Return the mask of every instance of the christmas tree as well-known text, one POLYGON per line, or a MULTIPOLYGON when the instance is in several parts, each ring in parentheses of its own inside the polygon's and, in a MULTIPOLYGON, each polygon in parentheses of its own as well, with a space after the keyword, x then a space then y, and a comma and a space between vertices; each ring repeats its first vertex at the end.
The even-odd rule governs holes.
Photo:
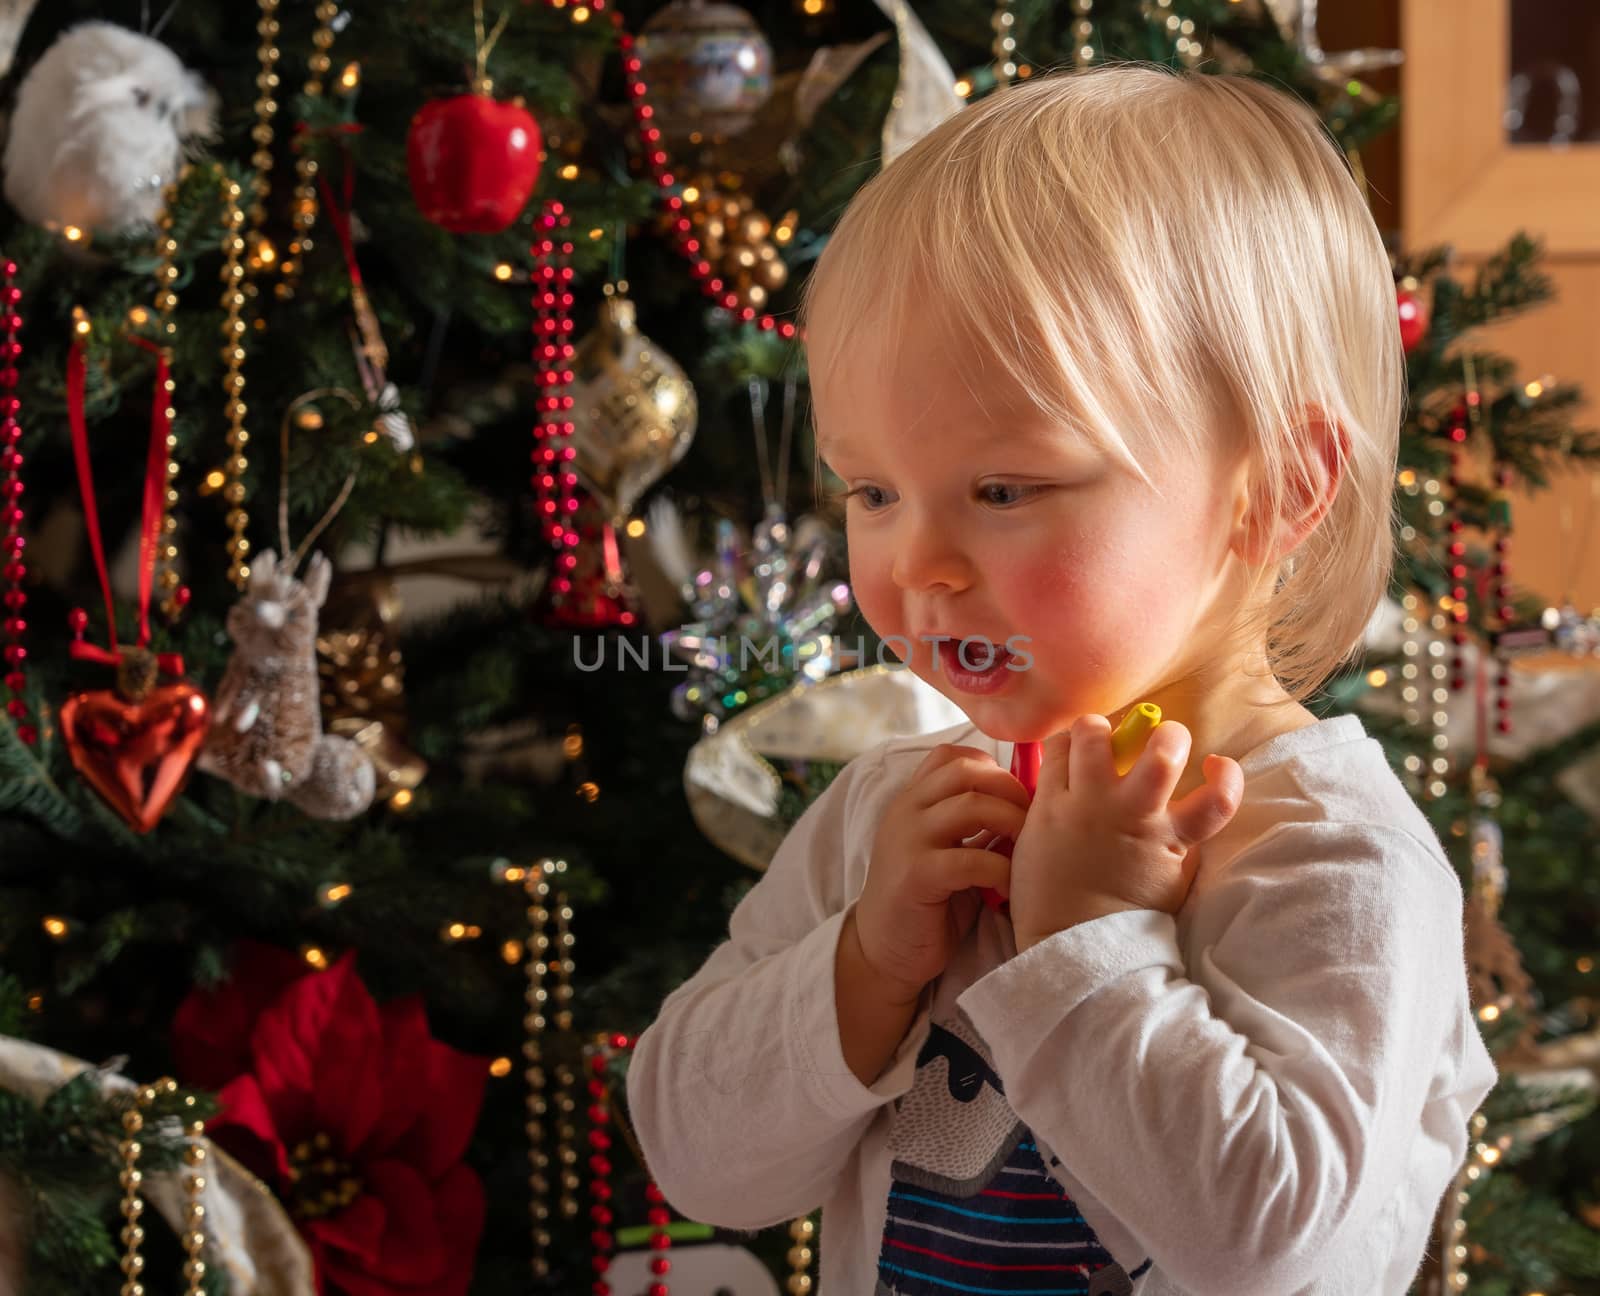
MULTIPOLYGON (((750 1239, 675 1220, 637 1157, 620 1099, 629 1041, 716 943, 778 837, 849 756, 836 745, 762 752, 741 786, 719 747, 756 708, 863 687, 846 644, 876 644, 850 607, 837 519, 817 514, 796 291, 849 195, 902 145, 965 104, 1047 71, 1129 59, 1267 77, 1313 103, 1353 165, 1397 109, 1363 80, 1389 51, 1323 52, 1311 4, 1173 0, 847 5, 831 0, 726 7, 562 0, 343 9, 335 0, 220 6, 58 2, 12 6, 0 291, 0 596, 4 599, 0 793, 0 1263, 27 1292, 87 1293, 142 1276, 148 1290, 311 1290, 501 1292, 603 1290, 686 1274, 694 1241, 746 1247, 793 1292, 809 1291, 815 1218, 750 1239), (751 661, 725 649, 733 636, 774 646, 751 661), (219 1198, 196 1214, 197 1174, 219 1198)), ((1472 331, 1549 297, 1534 241, 1521 237, 1470 279, 1456 277, 1444 248, 1397 252, 1394 275, 1412 388, 1396 494, 1406 526, 1391 631, 1318 699, 1323 710, 1359 707, 1429 810, 1473 897, 1469 938, 1480 1017, 1505 1071, 1440 1221, 1431 1290, 1600 1292, 1600 1143, 1593 1108, 1591 812, 1570 790, 1600 736, 1592 724, 1512 759, 1477 759, 1515 708, 1511 657, 1528 649, 1593 647, 1590 621, 1513 597, 1504 488, 1600 452, 1600 439, 1572 427, 1576 388, 1524 381, 1472 331)))

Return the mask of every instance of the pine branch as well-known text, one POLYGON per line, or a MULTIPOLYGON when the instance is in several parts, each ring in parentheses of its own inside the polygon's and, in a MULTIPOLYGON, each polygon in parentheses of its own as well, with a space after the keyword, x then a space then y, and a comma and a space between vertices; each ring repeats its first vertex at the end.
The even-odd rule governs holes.
MULTIPOLYGON (((62 792, 38 758, 19 738, 10 717, 0 716, 0 814, 14 813, 27 816, 44 825, 60 838, 74 841, 80 834, 84 825, 81 814, 62 792)), ((41 716, 41 731, 51 728, 41 716)))

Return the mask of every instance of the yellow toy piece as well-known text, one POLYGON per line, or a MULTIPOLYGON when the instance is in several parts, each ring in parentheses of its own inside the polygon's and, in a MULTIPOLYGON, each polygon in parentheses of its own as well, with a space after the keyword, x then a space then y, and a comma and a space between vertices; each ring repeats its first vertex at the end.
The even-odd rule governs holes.
POLYGON ((1136 762, 1150 733, 1162 722, 1162 712, 1158 705, 1146 702, 1138 704, 1129 710, 1111 736, 1111 744, 1114 761, 1119 775, 1125 775, 1136 762))

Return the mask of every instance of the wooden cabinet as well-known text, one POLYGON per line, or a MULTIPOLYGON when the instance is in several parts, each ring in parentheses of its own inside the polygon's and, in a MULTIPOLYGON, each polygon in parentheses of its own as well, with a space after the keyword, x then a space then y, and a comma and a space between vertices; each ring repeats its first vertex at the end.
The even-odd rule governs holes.
MULTIPOLYGON (((1406 55, 1398 76, 1401 99, 1397 224, 1404 249, 1448 243, 1457 249, 1456 273, 1465 276, 1520 229, 1544 242, 1555 302, 1482 332, 1483 342, 1515 359, 1523 380, 1552 377, 1581 384, 1590 400, 1578 413, 1578 426, 1600 426, 1600 126, 1600 14, 1589 0, 1399 0, 1399 46, 1406 55), (1512 74, 1530 73, 1524 123, 1508 122, 1512 74), (1522 142, 1517 136, 1548 135, 1563 109, 1567 142, 1522 142)), ((1569 580, 1580 609, 1600 605, 1600 521, 1588 471, 1559 477, 1550 491, 1515 499, 1511 575, 1516 583, 1555 601, 1569 580), (1587 549, 1575 553, 1586 532, 1587 549)), ((1389 4, 1362 4, 1345 11, 1345 22, 1366 22, 1368 31, 1323 32, 1327 49, 1380 42, 1389 4)))

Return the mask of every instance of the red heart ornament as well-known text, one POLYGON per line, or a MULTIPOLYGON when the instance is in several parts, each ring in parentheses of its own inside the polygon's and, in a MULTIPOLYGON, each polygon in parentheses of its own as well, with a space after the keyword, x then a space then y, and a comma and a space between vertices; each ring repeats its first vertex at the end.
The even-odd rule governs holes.
POLYGON ((191 684, 179 682, 150 689, 139 701, 130 701, 111 690, 89 691, 70 696, 59 710, 59 725, 73 764, 90 785, 139 833, 150 832, 183 787, 208 729, 209 705, 203 693, 191 684))

